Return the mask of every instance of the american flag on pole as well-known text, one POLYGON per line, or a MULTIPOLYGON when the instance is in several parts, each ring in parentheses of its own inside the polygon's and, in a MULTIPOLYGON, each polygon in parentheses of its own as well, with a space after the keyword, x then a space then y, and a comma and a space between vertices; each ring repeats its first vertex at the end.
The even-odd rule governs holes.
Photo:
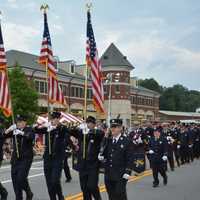
POLYGON ((39 62, 45 66, 48 70, 48 86, 49 102, 54 103, 56 102, 63 105, 66 105, 65 99, 62 91, 60 86, 56 75, 56 71, 54 59, 52 49, 51 40, 48 25, 46 12, 44 12, 44 29, 42 45, 41 49, 40 54, 39 62))
POLYGON ((102 79, 102 70, 100 60, 98 56, 98 51, 96 45, 94 34, 91 21, 91 15, 89 10, 87 13, 87 20, 88 18, 87 25, 87 33, 86 52, 86 60, 87 64, 91 69, 92 84, 93 100, 94 105, 97 111, 101 113, 104 113, 104 104, 103 106, 104 100, 104 95, 102 79))
POLYGON ((5 116, 8 117, 12 114, 11 104, 11 100, 9 90, 8 82, 7 71, 7 67, 5 51, 3 43, 3 39, 2 35, 1 24, 0 25, 0 108, 2 109, 5 116))

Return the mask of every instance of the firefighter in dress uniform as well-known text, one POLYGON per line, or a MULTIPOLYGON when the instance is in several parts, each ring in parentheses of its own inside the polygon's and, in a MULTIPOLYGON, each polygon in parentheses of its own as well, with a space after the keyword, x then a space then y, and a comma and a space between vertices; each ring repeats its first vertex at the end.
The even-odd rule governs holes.
POLYGON ((164 130, 163 131, 167 140, 167 145, 168 151, 167 158, 168 156, 168 161, 171 171, 174 171, 175 170, 174 159, 174 141, 171 130, 168 128, 164 128, 164 130))
POLYGON ((186 163, 189 163, 189 135, 188 128, 184 123, 181 128, 180 135, 179 134, 179 139, 178 143, 180 144, 180 153, 181 163, 182 165, 186 163))
POLYGON ((33 154, 33 149, 35 138, 34 132, 32 128, 33 127, 28 126, 27 123, 28 117, 24 115, 17 115, 16 119, 17 123, 9 127, 5 132, 5 137, 13 137, 13 150, 11 160, 11 176, 14 190, 16 198, 16 200, 23 200, 23 191, 27 192, 26 193, 26 200, 32 200, 33 198, 33 194, 30 188, 28 181, 28 175, 32 164, 34 153, 33 154))
POLYGON ((111 136, 107 138, 106 147, 105 147, 103 152, 99 153, 98 159, 104 162, 105 170, 105 184, 109 199, 110 200, 127 200, 127 195, 126 188, 127 182, 131 174, 131 170, 133 163, 133 148, 131 140, 122 133, 122 120, 117 118, 118 119, 114 119, 110 120, 111 136))
POLYGON ((88 116, 86 120, 86 124, 81 124, 80 128, 76 128, 71 131, 71 139, 75 142, 78 138, 77 159, 77 169, 79 173, 80 186, 83 193, 83 199, 86 200, 92 200, 93 197, 96 200, 101 200, 101 198, 98 186, 99 177, 99 173, 100 163, 98 159, 98 155, 100 151, 101 145, 101 143, 104 137, 104 132, 101 130, 96 128, 96 119, 92 116, 88 116), (83 146, 84 144, 84 136, 85 138, 85 147, 83 146), (83 150, 85 150, 85 155, 82 154, 84 154, 83 150))
POLYGON ((161 131, 159 128, 154 130, 154 136, 150 139, 149 144, 149 151, 150 159, 153 175, 153 179, 154 179, 153 183, 153 187, 157 187, 159 186, 159 182, 158 173, 160 173, 163 178, 163 182, 165 186, 166 185, 168 180, 166 173, 167 152, 167 141, 165 137, 161 136, 161 131))
POLYGON ((45 134, 45 149, 43 158, 44 160, 44 172, 50 200, 64 200, 61 183, 60 181, 62 173, 63 165, 65 154, 65 146, 67 142, 66 140, 69 140, 69 136, 68 134, 69 132, 66 126, 60 124, 61 113, 59 112, 52 112, 50 118, 50 122, 46 123, 41 127, 35 127, 35 133, 40 134, 45 134))

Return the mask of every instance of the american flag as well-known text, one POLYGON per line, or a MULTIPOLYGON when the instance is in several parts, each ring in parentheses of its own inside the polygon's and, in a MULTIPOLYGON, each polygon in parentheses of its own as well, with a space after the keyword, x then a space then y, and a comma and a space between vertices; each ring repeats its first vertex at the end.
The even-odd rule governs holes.
POLYGON ((98 55, 98 51, 96 45, 94 34, 91 21, 91 15, 89 10, 87 13, 88 22, 87 20, 87 33, 86 52, 86 61, 88 66, 91 67, 92 86, 93 98, 93 102, 95 107, 98 112, 103 113, 104 113, 104 104, 103 106, 104 100, 104 95, 102 79, 102 70, 100 61, 98 55))
POLYGON ((7 67, 5 51, 3 43, 3 39, 2 35, 1 24, 0 25, 0 108, 2 109, 5 116, 8 117, 12 114, 11 107, 11 100, 9 90, 8 82, 7 71, 7 67))
POLYGON ((65 99, 62 91, 60 86, 56 75, 56 71, 54 59, 52 49, 51 40, 48 25, 46 11, 44 14, 44 29, 42 45, 41 49, 40 54, 39 62, 45 66, 45 68, 47 64, 48 70, 48 86, 49 100, 51 103, 55 103, 56 102, 63 105, 66 105, 65 99))

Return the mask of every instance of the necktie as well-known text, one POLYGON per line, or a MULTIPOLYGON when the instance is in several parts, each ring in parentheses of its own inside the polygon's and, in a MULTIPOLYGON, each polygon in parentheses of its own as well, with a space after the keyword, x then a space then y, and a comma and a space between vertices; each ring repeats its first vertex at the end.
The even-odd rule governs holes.
POLYGON ((113 144, 116 144, 117 140, 115 139, 113 139, 113 144))

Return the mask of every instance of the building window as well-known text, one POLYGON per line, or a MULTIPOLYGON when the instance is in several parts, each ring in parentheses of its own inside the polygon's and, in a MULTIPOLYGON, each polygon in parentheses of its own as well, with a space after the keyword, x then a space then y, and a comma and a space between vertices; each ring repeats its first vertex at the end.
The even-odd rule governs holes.
POLYGON ((144 105, 145 105, 145 102, 143 97, 141 100, 141 104, 144 105))
POLYGON ((70 73, 74 74, 75 72, 75 65, 76 64, 72 63, 70 65, 70 73))
POLYGON ((39 91, 39 81, 35 81, 35 88, 38 93, 39 91))
POLYGON ((74 97, 75 97, 75 87, 71 87, 71 96, 74 97))
POLYGON ((45 82, 40 82, 40 88, 39 92, 43 94, 45 93, 45 82))
POLYGON ((76 87, 74 89, 75 94, 74 92, 75 97, 79 97, 79 89, 80 88, 76 87))
POLYGON ((47 82, 45 82, 45 94, 47 94, 47 88, 48 90, 47 86, 47 82))
POLYGON ((115 85, 115 91, 118 95, 120 92, 120 85, 115 85))
POLYGON ((137 97, 135 96, 131 96, 131 104, 137 104, 137 97))
POLYGON ((84 93, 83 88, 80 88, 80 98, 83 98, 84 97, 84 93))
POLYGON ((92 89, 88 89, 87 92, 87 97, 88 99, 92 99, 92 89))
POLYGON ((137 97, 135 95, 133 98, 133 104, 137 104, 137 97))
POLYGON ((71 96, 74 97, 80 98, 84 98, 84 89, 80 87, 71 87, 71 96))
POLYGON ((39 92, 41 94, 47 94, 47 83, 48 82, 44 81, 35 80, 35 87, 38 93, 39 92))

